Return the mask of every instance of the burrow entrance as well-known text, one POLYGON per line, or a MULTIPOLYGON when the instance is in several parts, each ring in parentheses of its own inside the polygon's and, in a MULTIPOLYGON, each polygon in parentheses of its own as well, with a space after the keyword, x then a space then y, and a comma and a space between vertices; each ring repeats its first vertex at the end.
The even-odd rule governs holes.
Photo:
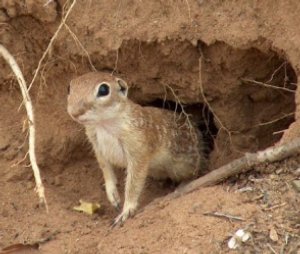
MULTIPOLYGON (((295 104, 295 91, 297 87, 297 77, 291 65, 284 56, 271 49, 271 44, 264 40, 249 45, 243 49, 235 48, 223 42, 216 42, 211 45, 206 45, 200 41, 192 43, 188 41, 169 40, 160 42, 143 42, 135 40, 123 41, 117 52, 113 51, 105 56, 92 54, 92 60, 97 70, 114 70, 115 74, 127 81, 130 87, 129 97, 136 102, 145 105, 161 104, 166 101, 171 105, 169 110, 174 110, 174 104, 181 104, 200 123, 200 127, 208 137, 211 168, 215 168, 243 155, 243 153, 263 149, 279 141, 285 131, 294 120, 295 104)), ((55 131, 55 135, 43 126, 45 114, 48 118, 47 127, 49 122, 56 126, 60 124, 57 115, 45 112, 49 107, 44 100, 37 108, 37 117, 41 116, 43 120, 38 121, 41 125, 37 131, 42 138, 39 144, 41 161, 48 161, 51 154, 51 159, 67 163, 71 157, 78 159, 82 155, 87 154, 90 148, 83 131, 79 132, 67 114, 64 115, 65 125, 72 131, 55 131), (50 147, 51 151, 44 149, 44 147, 50 147)), ((66 101, 66 94, 55 93, 58 101, 66 101)), ((68 83, 66 79, 61 85, 60 90, 68 83)), ((63 104, 59 110, 67 113, 63 104)), ((82 73, 88 72, 87 67, 82 73)))
POLYGON ((212 169, 240 156, 245 152, 266 148, 279 140, 284 132, 294 120, 295 104, 295 90, 297 86, 297 77, 291 65, 284 56, 271 49, 271 45, 265 39, 244 49, 234 48, 223 42, 217 42, 211 45, 206 45, 200 41, 193 44, 187 41, 169 41, 148 43, 130 40, 123 42, 117 53, 117 62, 115 51, 100 60, 96 66, 99 70, 112 69, 127 80, 130 86, 130 98, 140 104, 162 106, 163 102, 167 101, 170 109, 174 110, 175 104, 180 103, 198 119, 209 125, 200 127, 211 136, 209 143, 211 150, 210 159, 212 169))

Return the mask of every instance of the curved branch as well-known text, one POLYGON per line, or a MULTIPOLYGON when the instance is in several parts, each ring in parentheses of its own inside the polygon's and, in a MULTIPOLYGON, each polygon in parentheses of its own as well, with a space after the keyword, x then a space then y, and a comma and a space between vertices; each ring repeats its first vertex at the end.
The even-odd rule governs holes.
POLYGON ((33 172, 36 184, 36 191, 38 194, 40 202, 45 205, 47 212, 48 210, 47 202, 46 200, 44 190, 44 186, 43 186, 38 165, 37 164, 35 150, 35 134, 34 115, 32 103, 31 99, 28 92, 26 82, 22 73, 15 59, 4 46, 0 44, 0 54, 10 66, 16 77, 20 87, 24 101, 24 103, 26 110, 28 119, 29 131, 29 157, 33 172))
POLYGON ((257 153, 247 153, 241 158, 235 160, 219 168, 214 170, 207 174, 183 186, 178 188, 174 193, 169 194, 169 198, 175 198, 184 195, 193 191, 201 187, 205 187, 214 185, 232 176, 251 170, 255 166, 262 163, 279 161, 291 156, 295 155, 300 153, 300 137, 290 142, 276 146, 270 147, 262 151, 258 151, 257 153))

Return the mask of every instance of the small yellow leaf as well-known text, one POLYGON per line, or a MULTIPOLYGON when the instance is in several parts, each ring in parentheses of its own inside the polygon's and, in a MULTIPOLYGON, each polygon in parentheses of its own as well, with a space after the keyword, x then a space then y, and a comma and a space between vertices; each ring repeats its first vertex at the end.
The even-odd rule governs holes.
POLYGON ((86 202, 82 200, 79 200, 80 204, 79 206, 76 206, 72 208, 76 211, 77 211, 86 213, 90 215, 94 214, 97 210, 99 210, 101 206, 100 205, 99 203, 94 203, 86 202))

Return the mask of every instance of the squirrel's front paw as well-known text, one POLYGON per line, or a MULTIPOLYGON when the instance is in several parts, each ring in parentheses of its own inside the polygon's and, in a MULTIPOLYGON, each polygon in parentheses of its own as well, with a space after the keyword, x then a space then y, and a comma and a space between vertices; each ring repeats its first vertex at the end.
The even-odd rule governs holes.
POLYGON ((121 206, 121 201, 120 196, 118 192, 117 188, 115 184, 109 184, 109 182, 106 186, 106 191, 108 199, 113 206, 119 211, 120 211, 121 206))
POLYGON ((115 219, 113 223, 113 227, 117 225, 122 225, 128 218, 133 216, 135 212, 136 208, 137 207, 124 206, 122 213, 118 215, 115 219))

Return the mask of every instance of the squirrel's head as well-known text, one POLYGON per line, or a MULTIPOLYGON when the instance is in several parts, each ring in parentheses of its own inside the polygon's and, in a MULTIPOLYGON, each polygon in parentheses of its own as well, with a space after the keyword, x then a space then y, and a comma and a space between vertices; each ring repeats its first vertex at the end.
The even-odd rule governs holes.
POLYGON ((128 87, 125 81, 110 74, 99 72, 91 72, 78 77, 74 79, 70 82, 68 94, 68 112, 73 119, 82 124, 91 124, 96 123, 102 120, 111 119, 117 117, 122 110, 123 104, 127 99, 128 87))

